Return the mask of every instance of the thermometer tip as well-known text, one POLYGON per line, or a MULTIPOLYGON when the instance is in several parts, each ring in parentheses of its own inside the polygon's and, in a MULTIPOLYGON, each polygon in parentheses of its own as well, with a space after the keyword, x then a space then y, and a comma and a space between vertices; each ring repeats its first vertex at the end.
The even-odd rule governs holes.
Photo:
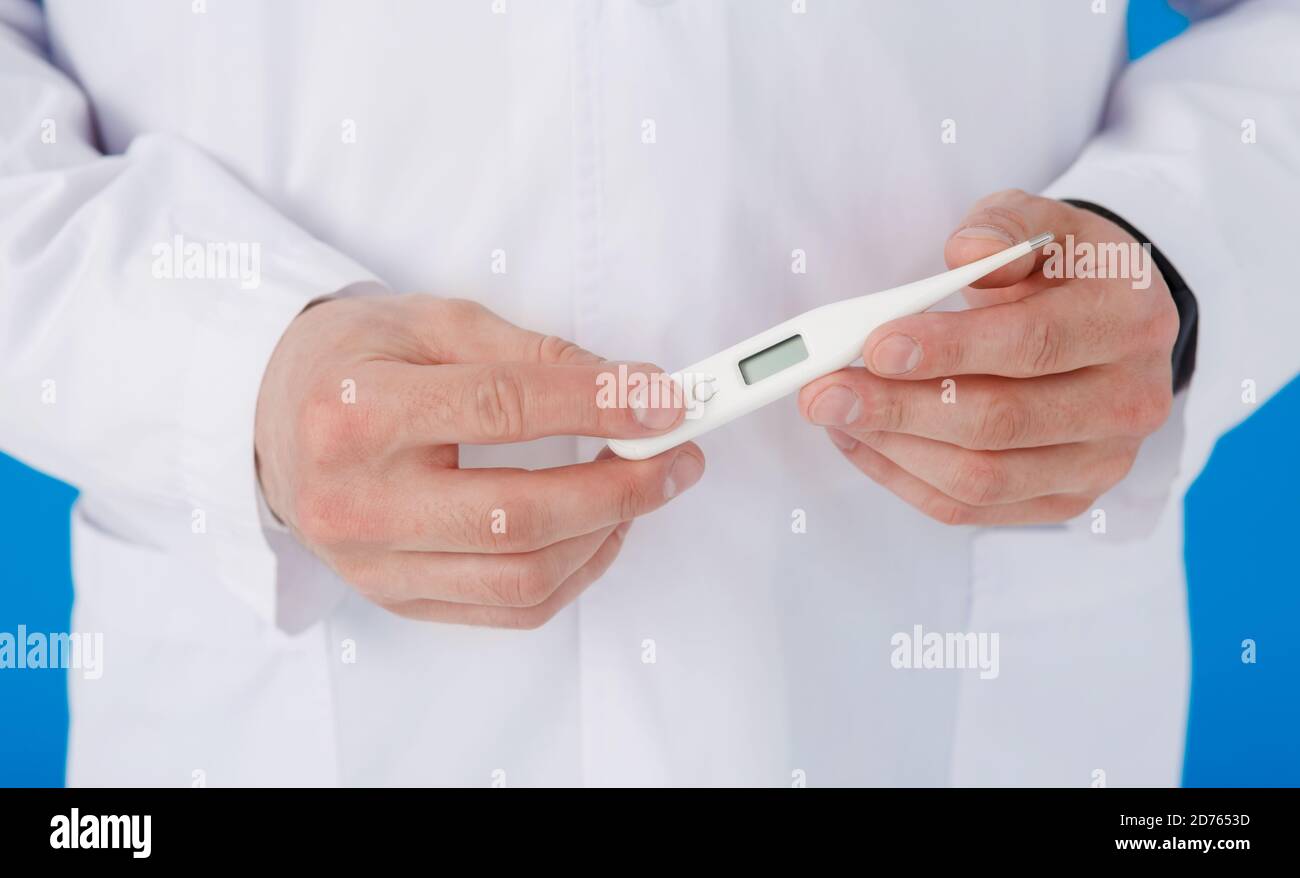
POLYGON ((1048 243, 1054 239, 1054 236, 1052 232, 1044 232, 1030 239, 1028 243, 1029 243, 1031 249, 1036 249, 1048 243))

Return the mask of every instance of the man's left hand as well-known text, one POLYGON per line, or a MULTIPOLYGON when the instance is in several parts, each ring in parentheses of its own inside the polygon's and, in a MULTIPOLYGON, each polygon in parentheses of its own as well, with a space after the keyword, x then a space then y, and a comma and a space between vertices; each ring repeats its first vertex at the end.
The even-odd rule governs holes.
POLYGON ((1064 262, 1074 265, 1085 244, 1113 256, 1120 244, 1127 252, 1128 276, 1116 277, 1113 263, 1102 277, 1048 277, 1042 249, 983 278, 965 295, 972 308, 958 312, 930 312, 901 318, 875 330, 863 346, 864 368, 847 368, 805 385, 798 400, 805 419, 826 427, 833 441, 859 470, 926 514, 946 524, 1002 525, 1059 522, 1079 515, 1128 473, 1142 441, 1166 421, 1172 404, 1171 355, 1180 321, 1167 285, 1149 256, 1126 231, 1100 216, 1059 201, 1009 189, 979 201, 944 247, 948 267, 964 265, 1048 230, 1062 247, 1070 234, 1076 250, 1064 249, 1064 262))

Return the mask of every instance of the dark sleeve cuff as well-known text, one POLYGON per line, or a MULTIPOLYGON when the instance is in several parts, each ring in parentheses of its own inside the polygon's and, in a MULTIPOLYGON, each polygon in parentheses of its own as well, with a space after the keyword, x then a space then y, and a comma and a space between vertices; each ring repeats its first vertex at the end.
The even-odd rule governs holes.
POLYGON ((1092 212, 1112 222, 1125 230, 1141 244, 1149 246, 1154 261, 1171 292, 1180 319, 1179 330, 1172 352, 1173 390, 1176 394, 1188 385, 1195 367, 1198 315, 1197 302, 1191 290, 1172 264, 1150 240, 1127 221, 1103 207, 1087 201, 1075 199, 1061 199, 1067 203, 1092 212))

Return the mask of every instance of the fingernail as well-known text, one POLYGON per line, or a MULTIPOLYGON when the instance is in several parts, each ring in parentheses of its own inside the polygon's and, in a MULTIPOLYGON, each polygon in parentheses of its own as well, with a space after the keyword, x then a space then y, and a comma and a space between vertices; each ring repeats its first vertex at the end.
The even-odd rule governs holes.
POLYGON ((672 465, 664 486, 665 497, 670 500, 683 491, 694 485, 699 479, 703 471, 703 464, 691 454, 681 451, 677 456, 672 465))
POLYGON ((960 238, 982 240, 995 240, 1009 245, 1017 243, 1008 232, 995 226, 987 225, 975 225, 964 227, 953 237, 960 238))
POLYGON ((645 428, 658 431, 672 426, 677 420, 678 410, 670 405, 673 398, 672 387, 660 382, 653 399, 647 387, 641 387, 634 391, 629 401, 635 419, 645 428), (658 405, 649 405, 653 401, 658 401, 658 405))
POLYGON ((872 353, 872 367, 878 374, 887 375, 905 374, 916 368, 921 358, 921 349, 918 343, 910 337, 899 333, 893 333, 876 345, 872 353))
POLYGON ((834 444, 842 451, 846 452, 852 449, 856 444, 856 440, 845 432, 828 427, 827 432, 834 444))
POLYGON ((826 426, 846 426, 856 420, 861 411, 861 400, 855 392, 845 386, 835 385, 821 392, 814 400, 809 410, 809 416, 815 424, 826 426))

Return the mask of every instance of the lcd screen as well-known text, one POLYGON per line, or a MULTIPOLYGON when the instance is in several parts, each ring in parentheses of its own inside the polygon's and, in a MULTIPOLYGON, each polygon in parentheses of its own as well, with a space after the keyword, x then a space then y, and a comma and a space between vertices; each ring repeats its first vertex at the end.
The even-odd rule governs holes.
POLYGON ((808 358, 807 349, 800 335, 795 335, 771 346, 742 360, 738 365, 742 376, 748 386, 780 372, 808 358))

